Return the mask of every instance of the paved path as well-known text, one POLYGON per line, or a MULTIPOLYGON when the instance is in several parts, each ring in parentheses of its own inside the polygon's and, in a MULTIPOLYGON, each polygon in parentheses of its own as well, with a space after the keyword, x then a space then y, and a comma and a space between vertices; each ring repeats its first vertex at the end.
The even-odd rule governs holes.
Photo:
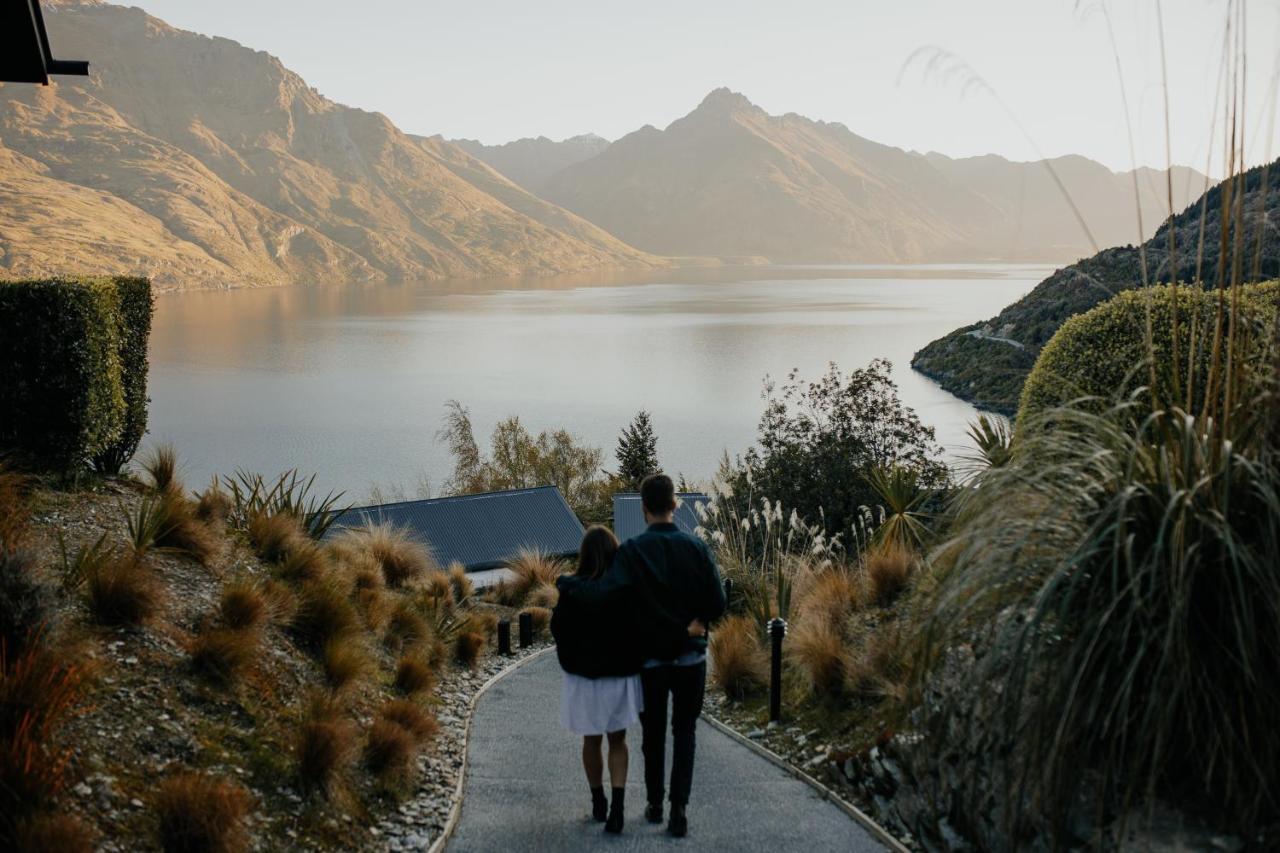
POLYGON ((621 851, 660 849, 768 851, 801 850, 805 853, 879 851, 884 849, 861 825, 784 771, 704 723, 700 722, 689 836, 682 841, 668 837, 663 826, 651 826, 642 819, 644 797, 638 728, 629 734, 632 761, 627 794, 627 827, 622 837, 604 836, 600 824, 588 822, 589 794, 580 764, 580 740, 558 727, 560 671, 554 654, 547 654, 499 681, 480 700, 472 722, 468 773, 460 822, 447 850, 452 851, 575 851, 595 849, 621 851))

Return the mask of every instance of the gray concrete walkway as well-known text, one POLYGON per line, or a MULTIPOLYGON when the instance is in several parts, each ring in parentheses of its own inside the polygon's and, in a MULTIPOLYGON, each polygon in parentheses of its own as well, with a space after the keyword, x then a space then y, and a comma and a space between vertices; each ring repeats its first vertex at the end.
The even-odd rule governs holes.
POLYGON ((459 826, 447 848, 451 851, 575 851, 597 849, 616 851, 663 849, 767 851, 879 851, 884 849, 860 824, 779 768, 704 723, 700 723, 692 801, 689 808, 690 834, 683 841, 668 837, 663 826, 648 825, 643 819, 644 797, 639 729, 629 733, 632 761, 627 792, 627 827, 622 837, 604 836, 601 825, 588 821, 589 795, 580 762, 580 739, 559 728, 560 671, 554 654, 546 655, 502 679, 480 699, 472 724, 467 781, 459 826))

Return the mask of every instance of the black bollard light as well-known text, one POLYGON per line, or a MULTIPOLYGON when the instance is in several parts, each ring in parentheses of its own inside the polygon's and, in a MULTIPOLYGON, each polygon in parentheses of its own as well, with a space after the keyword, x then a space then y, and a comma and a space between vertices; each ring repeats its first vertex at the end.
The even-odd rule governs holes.
POLYGON ((512 654, 511 639, 511 625, 510 621, 505 619, 499 621, 497 625, 497 634, 498 652, 504 655, 508 655, 512 654))
POLYGON ((519 614, 519 643, 521 648, 526 648, 532 645, 533 641, 533 633, 532 614, 526 611, 519 614))
POLYGON ((770 722, 779 722, 781 717, 782 661, 783 638, 786 632, 786 622, 780 618, 775 618, 769 622, 769 632, 771 640, 771 658, 770 681, 769 716, 770 722))
POLYGON ((732 604, 733 582, 732 578, 725 578, 723 583, 726 606, 726 609, 732 609, 732 604))

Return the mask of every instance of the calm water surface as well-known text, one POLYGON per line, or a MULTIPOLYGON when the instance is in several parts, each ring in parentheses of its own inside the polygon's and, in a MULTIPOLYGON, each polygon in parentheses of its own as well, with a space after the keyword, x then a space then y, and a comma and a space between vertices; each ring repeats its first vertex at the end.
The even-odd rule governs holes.
POLYGON ((317 483, 362 499, 373 484, 403 486, 411 497, 423 477, 436 487, 448 476, 452 461, 436 436, 448 399, 468 406, 482 444, 498 419, 516 413, 532 431, 563 426, 606 451, 608 468, 618 432, 640 408, 652 412, 664 467, 697 480, 710 477, 722 452, 741 453, 754 442, 765 376, 782 377, 793 367, 814 378, 832 361, 847 370, 881 356, 891 360, 902 397, 931 426, 952 458, 966 447, 965 430, 976 411, 908 368, 913 351, 959 325, 991 317, 1053 271, 1036 265, 746 268, 666 272, 660 276, 267 289, 165 295, 157 303, 151 358, 151 442, 175 443, 192 487, 240 467, 271 474, 292 467, 317 475, 317 483))

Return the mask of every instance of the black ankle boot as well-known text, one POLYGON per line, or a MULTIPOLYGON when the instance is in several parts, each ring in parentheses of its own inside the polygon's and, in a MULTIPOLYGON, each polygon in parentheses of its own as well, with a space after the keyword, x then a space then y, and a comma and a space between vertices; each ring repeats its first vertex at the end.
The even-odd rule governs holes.
POLYGON ((592 806, 592 817, 594 821, 602 823, 606 821, 609 804, 604 792, 603 786, 591 788, 592 806))
POLYGON ((605 831, 614 834, 620 834, 623 830, 624 825, 625 795, 625 788, 613 787, 611 794, 611 799, 608 817, 605 826, 605 831))
POLYGON ((646 820, 652 824, 658 824, 662 823, 664 814, 663 810, 663 806, 661 802, 654 803, 652 802, 646 806, 645 813, 646 820))
POLYGON ((672 803, 670 818, 668 825, 668 831, 670 835, 677 838, 681 838, 686 836, 688 831, 688 825, 684 804, 672 803))

